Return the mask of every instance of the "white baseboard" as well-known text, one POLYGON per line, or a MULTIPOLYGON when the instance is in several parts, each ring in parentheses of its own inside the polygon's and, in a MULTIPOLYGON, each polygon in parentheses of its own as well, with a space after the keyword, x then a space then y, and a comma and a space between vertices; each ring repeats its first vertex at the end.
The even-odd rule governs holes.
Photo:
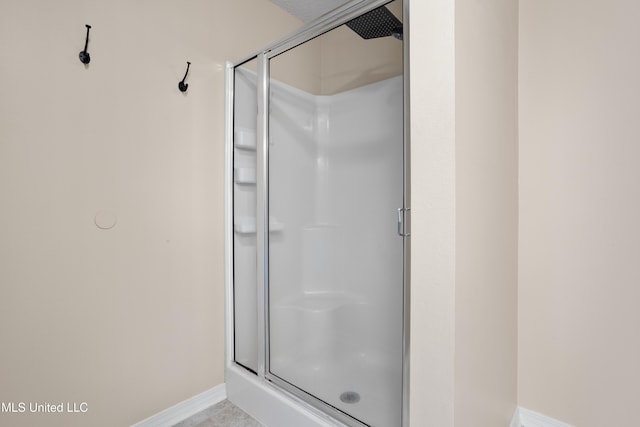
POLYGON ((521 407, 518 407, 513 417, 510 427, 576 427, 541 414, 521 407))
POLYGON ((510 427, 522 427, 522 424, 520 418, 519 408, 517 407, 516 406, 510 425, 510 427))
POLYGON ((204 392, 190 398, 131 426, 132 427, 171 427, 178 423, 207 408, 226 399, 226 388, 225 384, 220 384, 204 392))

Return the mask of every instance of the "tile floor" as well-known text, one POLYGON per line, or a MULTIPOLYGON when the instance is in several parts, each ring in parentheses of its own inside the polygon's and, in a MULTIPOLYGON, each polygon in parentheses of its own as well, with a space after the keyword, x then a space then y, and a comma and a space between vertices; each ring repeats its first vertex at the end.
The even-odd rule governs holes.
POLYGON ((174 427, 265 427, 260 423, 252 418, 246 413, 229 401, 225 400, 206 409, 175 425, 174 427))

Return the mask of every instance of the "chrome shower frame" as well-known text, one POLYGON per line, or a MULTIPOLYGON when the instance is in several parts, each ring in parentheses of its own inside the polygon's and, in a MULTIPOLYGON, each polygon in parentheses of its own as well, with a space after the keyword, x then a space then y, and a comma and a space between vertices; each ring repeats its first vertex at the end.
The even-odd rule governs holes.
MULTIPOLYGON (((344 24, 354 18, 390 2, 390 0, 353 0, 311 22, 292 34, 261 50, 238 61, 226 63, 225 172, 225 377, 228 397, 243 409, 267 425, 276 425, 280 427, 294 427, 302 425, 318 427, 341 426, 361 427, 366 425, 312 396, 300 392, 294 387, 269 373, 269 353, 267 347, 269 342, 268 271, 269 264, 268 255, 269 234, 268 229, 268 162, 269 60, 274 57, 344 24), (257 180, 257 248, 258 342, 258 373, 254 375, 235 362, 234 347, 233 252, 233 198, 234 72, 235 68, 255 59, 258 65, 257 180), (278 411, 268 411, 276 406, 278 411)), ((404 121, 404 264, 403 290, 404 294, 403 321, 403 368, 402 427, 409 427, 410 281, 410 193, 409 88, 409 45, 410 41, 409 0, 403 0, 403 41, 404 121)))

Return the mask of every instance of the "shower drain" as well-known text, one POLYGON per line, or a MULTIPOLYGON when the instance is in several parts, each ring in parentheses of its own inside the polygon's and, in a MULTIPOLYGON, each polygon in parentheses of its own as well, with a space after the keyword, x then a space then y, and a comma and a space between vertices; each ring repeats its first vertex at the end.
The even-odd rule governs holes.
POLYGON ((346 391, 340 395, 340 400, 345 403, 349 404, 353 404, 358 402, 360 401, 360 397, 359 393, 352 391, 346 391))

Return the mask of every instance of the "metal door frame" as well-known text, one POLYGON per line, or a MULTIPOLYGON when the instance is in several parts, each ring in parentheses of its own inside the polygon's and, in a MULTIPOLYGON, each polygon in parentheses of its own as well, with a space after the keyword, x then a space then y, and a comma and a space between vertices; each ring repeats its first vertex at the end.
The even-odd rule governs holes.
MULTIPOLYGON (((271 374, 269 370, 269 306, 268 302, 269 282, 269 160, 268 156, 269 118, 269 94, 270 88, 269 63, 270 59, 325 33, 367 12, 390 2, 392 0, 353 0, 320 17, 289 36, 260 51, 233 63, 226 62, 226 130, 225 161, 226 165, 225 182, 225 225, 226 341, 225 364, 227 369, 236 368, 234 353, 233 252, 233 129, 234 72, 236 67, 257 58, 257 99, 258 104, 257 127, 257 216, 256 220, 257 242, 257 264, 258 346, 258 378, 271 383, 297 401, 308 404, 315 413, 319 409, 348 426, 362 427, 366 425, 306 392, 271 374)), ((404 105, 403 182, 403 226, 403 256, 404 260, 403 277, 403 334, 402 427, 409 427, 410 299, 410 230, 411 226, 410 207, 410 138, 409 96, 410 90, 409 67, 409 47, 410 39, 409 0, 403 0, 403 82, 404 88, 403 101, 404 105)))

